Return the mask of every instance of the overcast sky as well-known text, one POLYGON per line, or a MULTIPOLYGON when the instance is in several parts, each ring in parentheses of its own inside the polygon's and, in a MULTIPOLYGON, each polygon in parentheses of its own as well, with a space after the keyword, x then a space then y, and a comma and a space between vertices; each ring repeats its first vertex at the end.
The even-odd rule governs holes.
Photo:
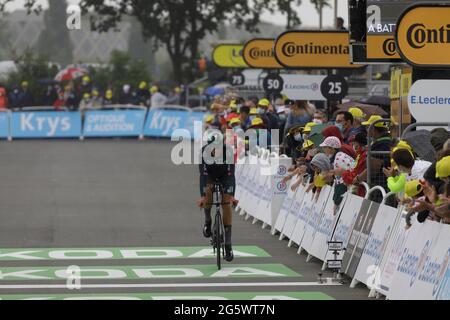
MULTIPOLYGON (((319 19, 318 14, 314 7, 309 0, 303 0, 301 5, 298 9, 299 14, 302 21, 302 25, 306 27, 319 27, 319 19)), ((265 14, 262 16, 262 20, 281 25, 285 25, 286 19, 280 14, 265 14)), ((343 0, 338 0, 338 15, 344 18, 346 27, 348 22, 348 8, 347 1, 343 0)), ((333 20, 334 10, 331 8, 326 8, 324 11, 324 27, 332 27, 334 23, 333 20)), ((23 7, 24 0, 16 0, 8 6, 9 11, 14 9, 23 7)), ((45 0, 37 0, 45 6, 48 2, 45 0)), ((69 0, 68 3, 75 3, 79 2, 79 0, 69 0)), ((330 2, 334 4, 334 0, 330 2)))

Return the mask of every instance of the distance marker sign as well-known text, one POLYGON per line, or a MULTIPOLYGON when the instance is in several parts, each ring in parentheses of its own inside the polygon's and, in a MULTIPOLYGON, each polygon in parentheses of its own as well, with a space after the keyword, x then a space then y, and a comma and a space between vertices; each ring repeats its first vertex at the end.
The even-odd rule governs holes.
POLYGON ((339 101, 346 97, 349 89, 348 84, 344 77, 337 75, 331 75, 324 79, 321 85, 321 91, 323 96, 329 101, 339 101))
POLYGON ((241 72, 235 72, 231 74, 229 81, 232 86, 243 86, 245 83, 245 79, 246 81, 244 74, 241 72))
POLYGON ((281 93, 284 89, 284 81, 282 77, 280 75, 276 74, 269 74, 263 81, 263 87, 265 92, 269 95, 276 95, 281 93))

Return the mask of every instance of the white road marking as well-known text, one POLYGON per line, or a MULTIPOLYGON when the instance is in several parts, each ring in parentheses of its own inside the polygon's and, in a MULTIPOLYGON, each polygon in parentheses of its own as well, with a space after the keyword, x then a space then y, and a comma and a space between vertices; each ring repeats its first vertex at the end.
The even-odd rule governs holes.
MULTIPOLYGON (((322 284, 315 282, 264 282, 262 283, 191 283, 169 284, 91 284, 81 285, 82 289, 103 289, 126 288, 187 288, 210 287, 270 287, 275 286, 280 287, 315 286, 319 287, 324 286, 342 286, 338 283, 322 283, 322 284)), ((39 285, 0 285, 0 290, 39 289, 67 289, 67 285, 61 285, 41 284, 39 285)))

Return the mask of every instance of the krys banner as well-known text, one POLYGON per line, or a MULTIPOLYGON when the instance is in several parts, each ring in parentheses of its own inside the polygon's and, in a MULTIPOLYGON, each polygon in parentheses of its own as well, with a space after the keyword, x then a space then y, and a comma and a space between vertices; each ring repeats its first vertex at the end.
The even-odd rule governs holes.
POLYGON ((104 110, 100 111, 86 111, 85 116, 83 135, 86 137, 111 137, 141 136, 146 114, 146 110, 117 110, 109 111, 104 110))
POLYGON ((413 66, 420 67, 450 68, 450 4, 421 4, 409 7, 400 17, 397 26, 396 37, 397 47, 403 59, 413 66))
POLYGON ((148 115, 144 131, 144 136, 171 138, 175 132, 177 137, 181 137, 194 139, 201 136, 202 125, 205 113, 201 112, 193 112, 173 110, 151 110, 148 115), (196 123, 199 130, 196 130, 196 123))
POLYGON ((4 139, 9 137, 9 122, 10 116, 8 112, 0 112, 0 139, 4 139))
POLYGON ((249 68, 243 58, 243 50, 244 46, 241 44, 221 44, 216 47, 213 52, 213 60, 215 64, 219 67, 224 68, 249 68))
POLYGON ((79 137, 81 133, 81 116, 79 112, 18 112, 12 114, 11 130, 12 138, 72 138, 79 137))
POLYGON ((253 68, 268 69, 279 69, 284 68, 276 61, 274 51, 275 39, 252 39, 245 44, 243 51, 243 57, 245 61, 249 66, 253 68))
POLYGON ((305 68, 328 69, 357 68, 365 67, 362 65, 353 65, 350 63, 349 46, 349 36, 348 32, 334 31, 329 32, 315 31, 289 31, 280 35, 277 39, 275 45, 275 52, 276 60, 282 65, 287 68, 305 68))

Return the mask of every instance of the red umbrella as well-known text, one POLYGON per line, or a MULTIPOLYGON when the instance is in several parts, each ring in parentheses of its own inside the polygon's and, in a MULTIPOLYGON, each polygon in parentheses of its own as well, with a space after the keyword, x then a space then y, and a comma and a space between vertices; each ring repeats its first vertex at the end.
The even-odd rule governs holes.
POLYGON ((70 67, 62 70, 56 75, 55 80, 59 82, 68 81, 82 77, 88 74, 87 70, 83 68, 74 67, 70 67))

